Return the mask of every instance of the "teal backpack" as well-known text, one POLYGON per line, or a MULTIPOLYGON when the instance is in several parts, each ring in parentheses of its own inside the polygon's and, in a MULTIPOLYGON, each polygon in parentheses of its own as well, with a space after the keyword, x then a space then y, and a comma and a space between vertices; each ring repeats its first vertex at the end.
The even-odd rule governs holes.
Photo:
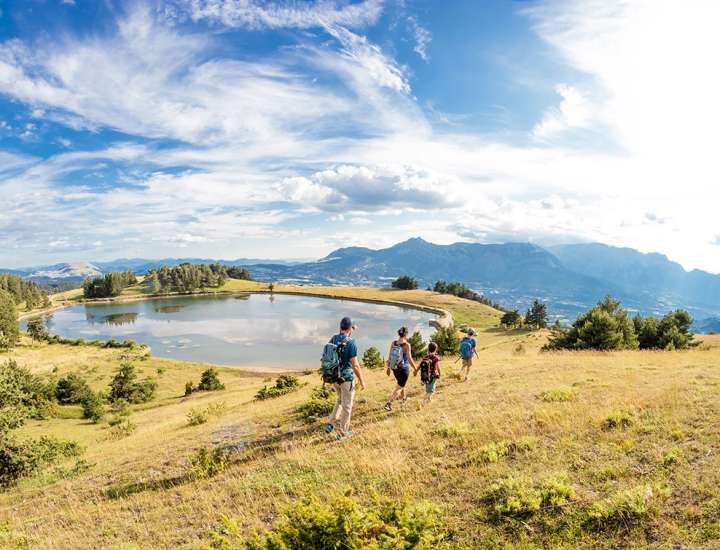
POLYGON ((324 346, 321 361, 321 369, 323 382, 332 384, 345 382, 341 374, 342 366, 341 356, 347 344, 348 338, 337 344, 332 343, 332 339, 324 346))
POLYGON ((468 360, 472 358, 473 350, 473 340, 468 337, 464 337, 461 342, 460 347, 460 355, 463 359, 468 360))

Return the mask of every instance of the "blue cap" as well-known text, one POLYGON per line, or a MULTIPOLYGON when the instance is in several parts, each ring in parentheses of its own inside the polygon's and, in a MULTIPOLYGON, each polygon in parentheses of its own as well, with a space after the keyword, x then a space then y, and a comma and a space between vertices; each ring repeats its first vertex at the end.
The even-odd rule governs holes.
POLYGON ((351 328, 355 328, 355 326, 351 318, 349 317, 345 317, 341 320, 340 325, 340 329, 343 330, 347 330, 351 328))

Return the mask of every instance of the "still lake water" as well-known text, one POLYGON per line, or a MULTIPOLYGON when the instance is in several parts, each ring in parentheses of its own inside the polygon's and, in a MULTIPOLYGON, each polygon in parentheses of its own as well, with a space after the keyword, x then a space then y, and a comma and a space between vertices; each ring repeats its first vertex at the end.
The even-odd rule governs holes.
POLYGON ((126 303, 78 305, 55 312, 47 323, 50 333, 69 338, 132 340, 150 346, 154 356, 223 365, 286 368, 318 368, 323 345, 338 329, 340 318, 350 315, 359 327, 354 336, 361 354, 370 346, 376 346, 384 356, 399 327, 405 325, 412 331, 419 330, 426 340, 433 332, 428 322, 437 317, 431 313, 395 306, 305 296, 252 294, 238 297, 173 297, 126 303))

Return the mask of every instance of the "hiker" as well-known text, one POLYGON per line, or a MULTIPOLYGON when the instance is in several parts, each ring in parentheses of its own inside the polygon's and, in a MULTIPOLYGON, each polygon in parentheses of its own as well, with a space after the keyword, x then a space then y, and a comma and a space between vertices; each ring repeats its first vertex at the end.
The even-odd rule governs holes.
POLYGON ((392 411, 392 402, 396 399, 401 398, 404 402, 407 398, 405 391, 405 387, 409 377, 411 367, 417 371, 417 367, 413 360, 411 347, 407 339, 408 330, 407 327, 401 327, 398 331, 398 339, 391 343, 390 350, 388 357, 386 373, 389 376, 391 372, 394 374, 397 384, 383 408, 388 412, 392 411))
MULTIPOLYGON (((420 361, 419 369, 421 376, 421 381, 425 388, 425 401, 430 402, 436 388, 437 381, 440 377, 441 373, 439 364, 440 358, 437 354, 438 345, 432 341, 428 346, 428 354, 420 361)), ((414 375, 417 375, 418 370, 415 370, 414 375)))
POLYGON ((336 403, 325 427, 326 434, 336 430, 338 440, 352 436, 350 429, 350 422, 357 378, 360 388, 365 389, 363 374, 357 356, 357 347, 352 335, 356 327, 351 318, 345 316, 340 323, 340 332, 332 337, 324 349, 321 363, 324 382, 333 384, 337 397, 336 403))
POLYGON ((460 357, 462 360, 461 375, 464 371, 464 376, 463 381, 467 381, 470 370, 473 360, 473 355, 479 359, 476 349, 476 342, 473 337, 477 334, 473 328, 469 328, 467 334, 467 335, 462 338, 460 345, 460 357))

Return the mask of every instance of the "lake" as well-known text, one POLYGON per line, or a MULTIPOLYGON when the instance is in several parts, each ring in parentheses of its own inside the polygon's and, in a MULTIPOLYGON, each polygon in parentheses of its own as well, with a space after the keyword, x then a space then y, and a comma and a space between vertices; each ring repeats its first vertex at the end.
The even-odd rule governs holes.
POLYGON ((150 346, 154 356, 231 366, 273 368, 317 368, 323 346, 338 329, 340 318, 350 315, 358 326, 354 336, 361 354, 370 346, 376 346, 384 356, 399 327, 405 325, 412 331, 419 330, 426 340, 433 333, 428 321, 437 318, 434 314, 397 306, 354 301, 291 295, 251 294, 231 297, 184 297, 162 298, 127 303, 83 304, 57 311, 47 321, 49 332, 68 338, 131 340, 150 346))

